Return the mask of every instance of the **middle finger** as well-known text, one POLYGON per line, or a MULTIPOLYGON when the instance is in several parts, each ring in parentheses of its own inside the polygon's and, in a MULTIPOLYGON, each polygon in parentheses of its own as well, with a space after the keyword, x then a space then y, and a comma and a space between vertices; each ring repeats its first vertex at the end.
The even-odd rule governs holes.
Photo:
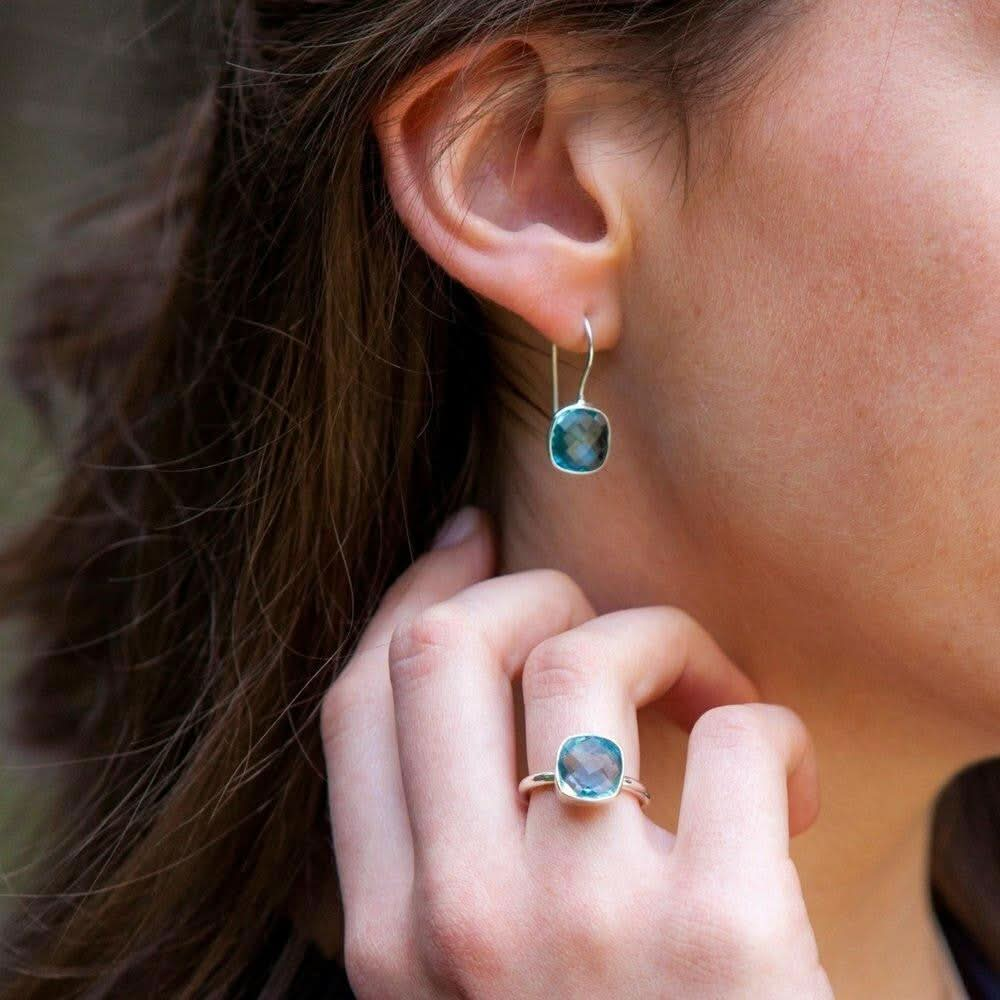
MULTIPOLYGON (((560 744, 568 735, 586 732, 609 737, 621 745, 625 774, 640 781, 637 709, 670 693, 670 715, 686 726, 714 706, 756 700, 756 688, 696 621, 674 606, 649 606, 604 614, 539 644, 528 657, 522 677, 528 766, 532 772, 552 770, 560 744)), ((617 803, 609 808, 577 808, 575 803, 563 803, 551 786, 533 791, 526 834, 530 843, 540 831, 542 839, 550 835, 552 820, 565 824, 565 837, 574 829, 593 831, 593 823, 612 823, 641 814, 638 798, 632 811, 623 813, 617 803)), ((623 791, 621 795, 631 800, 635 796, 623 791)))

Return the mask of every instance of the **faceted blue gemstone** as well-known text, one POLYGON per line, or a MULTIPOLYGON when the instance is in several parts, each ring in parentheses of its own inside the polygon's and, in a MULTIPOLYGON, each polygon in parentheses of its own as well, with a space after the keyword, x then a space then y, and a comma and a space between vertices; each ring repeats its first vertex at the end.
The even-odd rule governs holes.
POLYGON ((621 786, 623 777, 623 763, 620 749, 614 741, 594 734, 582 734, 567 738, 560 748, 557 759, 556 780, 561 789, 575 798, 592 801, 610 798, 617 794, 621 786))
POLYGON ((605 414, 599 409, 583 404, 574 404, 558 411, 553 417, 549 438, 550 456, 555 465, 566 471, 577 473, 587 473, 595 471, 603 465, 609 450, 609 426, 605 414))

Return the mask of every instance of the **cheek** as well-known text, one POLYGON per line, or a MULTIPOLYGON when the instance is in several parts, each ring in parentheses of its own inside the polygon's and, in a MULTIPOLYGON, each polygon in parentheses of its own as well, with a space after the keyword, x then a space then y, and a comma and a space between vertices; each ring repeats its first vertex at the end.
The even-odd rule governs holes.
MULTIPOLYGON (((915 517, 943 529, 978 506, 983 524, 997 510, 998 484, 988 473, 995 463, 1000 423, 1000 254, 981 207, 925 174, 919 183, 886 160, 877 157, 833 166, 834 156, 812 161, 827 170, 778 173, 746 183, 736 197, 711 197, 684 256, 705 264, 688 271, 688 284, 665 309, 675 314, 669 329, 684 331, 679 340, 666 345, 658 370, 666 374, 664 424, 682 417, 669 451, 691 448, 739 481, 740 503, 790 515, 782 520, 786 531, 798 513, 806 515, 812 537, 826 528, 839 539, 847 530, 874 556, 866 541, 898 531, 913 533, 915 517)), ((1000 219, 1000 197, 994 195, 995 217, 1000 219)))
MULTIPOLYGON (((712 329, 740 329, 744 337, 718 342, 714 363, 723 366, 732 358, 761 388, 734 405, 750 405, 771 449, 770 462, 782 454, 817 475, 801 485, 833 489, 841 500, 833 509, 865 522, 882 513, 894 519, 904 505, 987 499, 967 482, 996 451, 1000 376, 1000 241, 1000 190, 990 190, 991 177, 965 176, 960 156, 948 155, 923 170, 904 136, 897 143, 850 154, 851 143, 812 149, 800 141, 793 148, 808 158, 748 183, 739 200, 753 209, 730 215, 730 259, 725 264, 733 287, 732 311, 714 301, 712 329)), ((759 441, 746 458, 760 453, 759 441)))
POLYGON ((652 348, 662 389, 663 467, 697 471, 675 487, 708 537, 718 532, 722 510, 733 534, 724 545, 780 565, 781 570, 846 594, 861 587, 905 600, 898 592, 901 574, 913 584, 911 600, 934 598, 947 607, 970 592, 985 605, 1000 582, 1000 474, 1000 170, 995 169, 1000 125, 1000 93, 970 82, 936 79, 926 59, 912 61, 913 39, 896 41, 912 54, 883 75, 885 48, 857 53, 851 66, 815 58, 809 65, 808 83, 790 82, 757 107, 716 165, 705 155, 686 205, 678 210, 682 238, 662 250, 677 278, 645 278, 661 291, 655 307, 668 332, 652 348))

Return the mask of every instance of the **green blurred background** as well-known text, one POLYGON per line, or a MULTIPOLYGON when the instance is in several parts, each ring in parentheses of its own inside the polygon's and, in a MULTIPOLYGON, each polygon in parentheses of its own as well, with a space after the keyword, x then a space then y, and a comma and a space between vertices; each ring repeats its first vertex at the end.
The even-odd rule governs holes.
MULTIPOLYGON (((128 169, 129 155, 163 130, 167 118, 203 78, 200 59, 208 26, 192 2, 165 0, 0 0, 0 342, 6 339, 15 321, 18 289, 44 258, 48 223, 97 188, 108 174, 128 169)), ((25 408, 5 380, 0 385, 0 529, 5 537, 44 502, 54 480, 54 463, 25 408)), ((10 883, 0 896, 17 886, 17 869, 30 855, 32 806, 43 803, 50 768, 25 765, 0 743, 0 878, 10 883)), ((8 625, 0 630, 0 681, 16 669, 20 660, 16 633, 8 625)))

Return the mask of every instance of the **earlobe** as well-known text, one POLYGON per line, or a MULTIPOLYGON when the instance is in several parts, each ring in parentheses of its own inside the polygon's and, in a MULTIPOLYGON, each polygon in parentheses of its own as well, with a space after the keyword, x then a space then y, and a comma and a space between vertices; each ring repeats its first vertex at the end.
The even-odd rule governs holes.
POLYGON ((561 348, 578 352, 587 349, 581 333, 581 316, 588 315, 594 327, 597 350, 610 348, 621 332, 620 279, 628 244, 622 185, 626 174, 615 158, 615 137, 592 89, 553 83, 555 49, 523 39, 508 39, 487 49, 472 46, 431 65, 402 84, 374 120, 389 191, 397 211, 413 237, 436 262, 470 290, 516 314, 561 348))

